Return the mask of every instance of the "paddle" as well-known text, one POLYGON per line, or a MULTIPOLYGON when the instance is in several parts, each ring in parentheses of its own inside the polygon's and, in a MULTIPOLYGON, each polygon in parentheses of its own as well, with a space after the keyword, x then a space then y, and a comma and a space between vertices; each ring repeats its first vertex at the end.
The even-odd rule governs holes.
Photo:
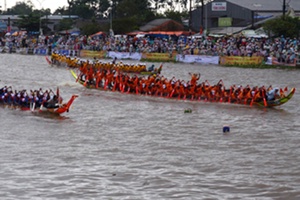
POLYGON ((172 98, 175 91, 175 89, 173 89, 169 97, 170 98, 172 98))
MULTIPOLYGON (((252 106, 254 101, 254 97, 255 97, 255 95, 253 96, 250 104, 250 106, 252 106)), ((256 94, 256 93, 255 93, 256 94)))
POLYGON ((85 78, 84 87, 86 87, 87 86, 88 78, 86 74, 85 78))
MULTIPOLYGON (((80 75, 80 70, 77 76, 76 81, 77 82, 78 82, 80 75)), ((75 73, 75 72, 74 71, 74 73, 75 73)))
POLYGON ((104 90, 106 90, 108 85, 108 78, 106 78, 104 88, 104 90))
POLYGON ((232 91, 232 87, 230 87, 230 90, 228 99, 228 103, 230 103, 231 99, 232 91))
POLYGON ((35 102, 31 103, 30 102, 31 111, 33 112, 35 108, 35 102))
POLYGON ((267 107, 267 102, 266 101, 265 94, 264 90, 262 90, 262 94, 264 103, 264 106, 267 107))
POLYGON ((58 98, 60 94, 59 93, 59 87, 57 87, 56 94, 56 95, 58 98))
POLYGON ((52 63, 46 55, 45 58, 48 63, 48 64, 52 66, 52 63))

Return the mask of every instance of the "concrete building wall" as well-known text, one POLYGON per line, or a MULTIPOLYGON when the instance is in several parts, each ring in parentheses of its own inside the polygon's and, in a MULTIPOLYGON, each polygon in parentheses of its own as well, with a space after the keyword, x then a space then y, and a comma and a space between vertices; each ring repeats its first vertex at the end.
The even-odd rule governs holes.
MULTIPOLYGON (((279 0, 276 1, 276 6, 273 5, 275 1, 271 0, 216 0, 211 2, 204 6, 203 19, 202 18, 202 8, 200 7, 192 11, 192 23, 191 23, 193 31, 199 31, 202 25, 204 30, 206 26, 209 29, 218 27, 218 18, 223 17, 232 17, 232 27, 241 27, 250 26, 254 23, 258 22, 260 20, 265 19, 264 17, 268 15, 269 17, 273 15, 276 16, 282 14, 282 6, 279 0), (212 11, 212 3, 226 3, 226 11, 212 11)), ((296 12, 300 10, 300 0, 292 0, 297 2, 296 7, 292 7, 296 12)), ((287 10, 289 7, 287 4, 287 10)))

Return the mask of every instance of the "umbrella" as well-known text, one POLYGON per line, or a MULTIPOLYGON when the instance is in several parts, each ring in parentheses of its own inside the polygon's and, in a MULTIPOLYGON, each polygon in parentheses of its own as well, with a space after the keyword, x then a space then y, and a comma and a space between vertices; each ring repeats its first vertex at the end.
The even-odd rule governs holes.
POLYGON ((79 31, 75 31, 71 33, 71 36, 79 36, 80 34, 80 32, 79 31))
POLYGON ((16 31, 10 35, 14 36, 18 36, 20 34, 18 33, 20 32, 16 31))
POLYGON ((101 31, 99 32, 98 32, 92 35, 89 36, 91 37, 100 36, 105 35, 105 33, 101 31))

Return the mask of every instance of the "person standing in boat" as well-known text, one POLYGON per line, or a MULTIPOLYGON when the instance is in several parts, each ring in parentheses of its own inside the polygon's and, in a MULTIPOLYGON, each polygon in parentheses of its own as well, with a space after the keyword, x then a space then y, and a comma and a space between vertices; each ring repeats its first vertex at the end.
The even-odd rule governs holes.
POLYGON ((59 100, 57 95, 54 95, 53 98, 49 99, 46 103, 46 105, 43 105, 47 108, 58 108, 59 106, 59 100))
POLYGON ((152 72, 154 70, 155 66, 153 63, 148 69, 149 72, 152 72))
POLYGON ((113 66, 115 63, 116 65, 117 57, 115 57, 112 62, 113 66))
POLYGON ((274 100, 280 98, 280 96, 279 89, 277 88, 275 88, 270 90, 266 93, 267 97, 268 102, 269 101, 274 100))
POLYGON ((200 79, 201 75, 199 72, 199 74, 195 74, 194 72, 194 74, 190 73, 189 74, 191 77, 190 84, 194 86, 195 85, 197 85, 197 81, 200 79))

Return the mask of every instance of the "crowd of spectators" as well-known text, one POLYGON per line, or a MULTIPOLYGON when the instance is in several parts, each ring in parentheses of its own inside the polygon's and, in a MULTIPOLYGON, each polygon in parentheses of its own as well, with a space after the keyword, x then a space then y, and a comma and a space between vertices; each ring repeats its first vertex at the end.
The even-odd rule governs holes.
POLYGON ((25 34, 15 35, 17 36, 9 35, 0 38, 0 48, 3 49, 5 47, 9 49, 13 47, 18 48, 47 48, 52 50, 56 49, 79 50, 83 49, 88 50, 99 51, 104 50, 122 52, 128 52, 132 53, 136 52, 140 53, 144 52, 169 53, 176 53, 184 55, 188 55, 235 56, 262 56, 266 58, 270 56, 277 58, 278 62, 293 63, 298 56, 299 50, 300 40, 296 38, 286 38, 283 36, 275 38, 247 38, 240 35, 217 37, 205 37, 181 36, 174 39, 174 37, 157 37, 145 36, 139 37, 122 35, 111 37, 106 37, 102 35, 93 37, 78 35, 68 35, 34 36, 29 36, 25 34))

